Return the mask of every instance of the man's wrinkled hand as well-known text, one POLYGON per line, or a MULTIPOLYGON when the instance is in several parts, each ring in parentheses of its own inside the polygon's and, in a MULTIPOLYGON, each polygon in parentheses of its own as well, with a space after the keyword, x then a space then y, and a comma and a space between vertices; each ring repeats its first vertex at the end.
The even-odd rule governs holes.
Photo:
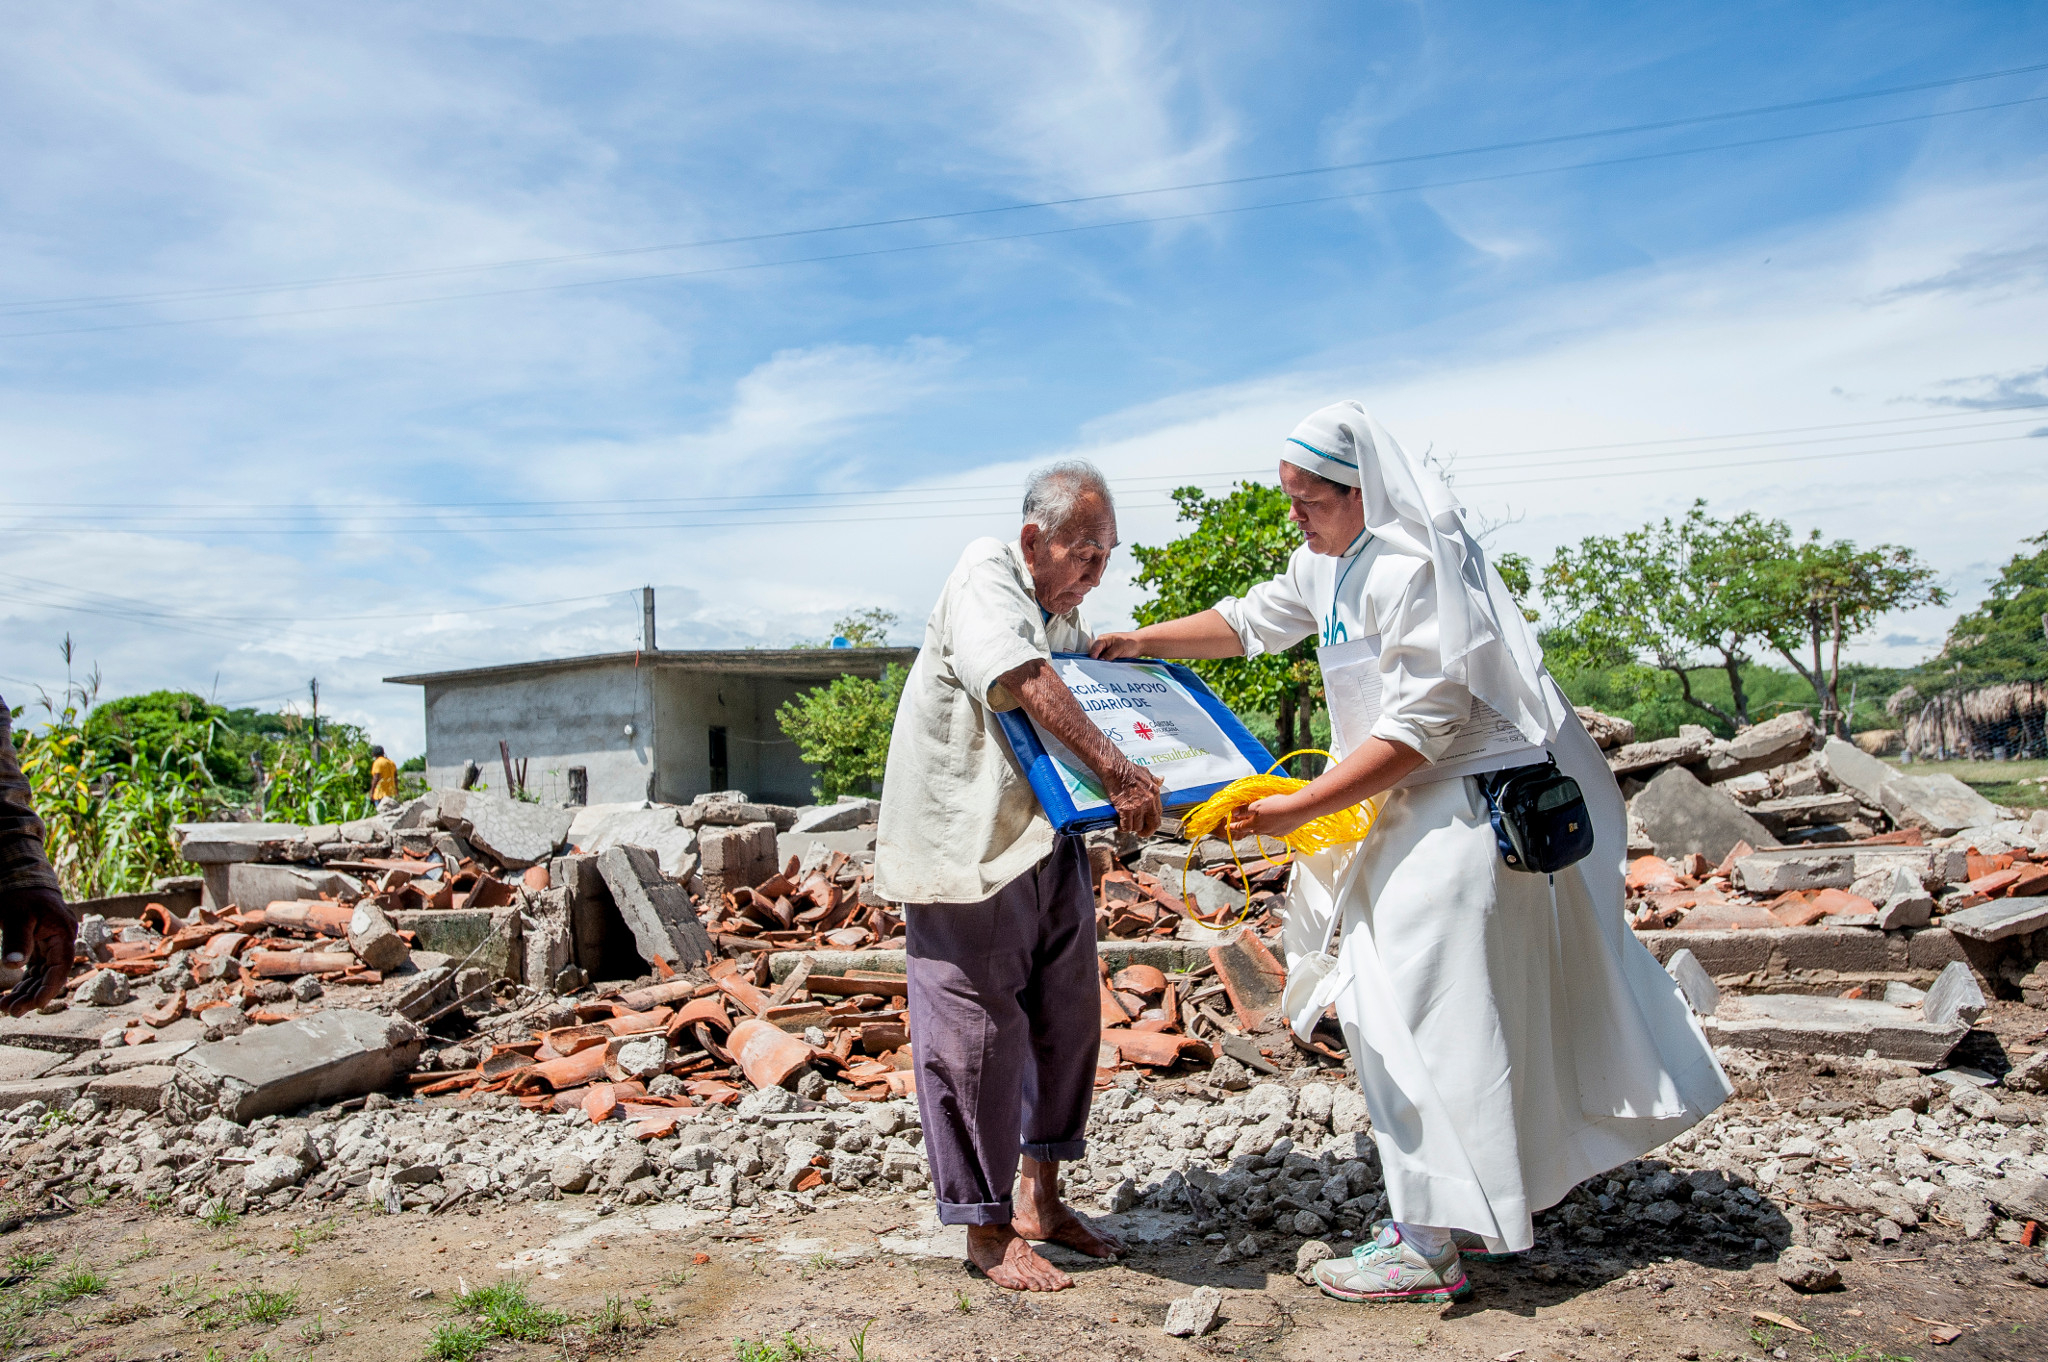
POLYGON ((1090 657, 1101 660, 1122 660, 1142 655, 1139 637, 1135 632, 1106 633, 1096 637, 1090 647, 1090 657))
POLYGON ((1159 794, 1164 781, 1128 760, 1119 760, 1107 782, 1110 803, 1117 810, 1119 827, 1124 831, 1139 836, 1149 836, 1157 830, 1163 815, 1159 794))
POLYGON ((0 999, 0 1008, 16 1018, 50 1001, 63 990, 74 958, 78 919, 57 891, 44 887, 6 892, 0 899, 0 948, 7 966, 24 970, 22 979, 0 999))

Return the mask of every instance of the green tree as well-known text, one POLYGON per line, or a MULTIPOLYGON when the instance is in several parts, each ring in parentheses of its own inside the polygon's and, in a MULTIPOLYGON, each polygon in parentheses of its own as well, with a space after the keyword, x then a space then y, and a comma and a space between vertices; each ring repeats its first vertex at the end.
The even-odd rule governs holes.
POLYGON ((1651 673, 1663 672, 1677 678, 1683 703, 1739 728, 1751 722, 1742 668, 1750 659, 1748 648, 1770 622, 1773 604, 1761 590, 1757 572, 1790 548, 1790 529, 1748 511, 1726 522, 1708 516, 1703 499, 1676 522, 1668 518, 1618 536, 1588 536, 1575 547, 1559 547, 1544 574, 1544 601, 1560 619, 1542 635, 1545 652, 1564 670, 1620 669, 1645 686, 1651 673), (1730 705, 1727 709, 1695 693, 1695 673, 1717 669, 1729 680, 1730 705))
POLYGON ((813 796, 824 803, 845 795, 863 795, 878 792, 885 772, 892 728, 908 671, 892 663, 877 680, 843 675, 829 684, 811 690, 778 708, 777 719, 784 734, 798 743, 801 759, 817 768, 818 780, 813 796))
POLYGON ((887 646, 888 633, 900 622, 900 615, 877 607, 871 607, 842 616, 833 626, 831 637, 821 643, 800 642, 792 646, 800 648, 820 648, 832 646, 834 638, 845 638, 850 646, 860 648, 887 646))
POLYGON ((1760 634, 1813 689, 1820 728, 1846 736, 1840 694, 1842 643, 1868 630, 1888 611, 1919 603, 1944 604, 1949 596, 1935 581, 1935 574, 1909 549, 1891 544, 1863 550, 1846 540, 1824 543, 1817 529, 1788 553, 1774 555, 1755 565, 1750 574, 1762 603, 1760 634), (1823 646, 1829 647, 1827 666, 1823 665, 1823 646), (1810 649, 1808 661, 1798 654, 1810 649))
POLYGON ((1915 687, 1923 695, 2010 681, 2048 681, 2048 531, 2021 541, 2039 548, 2034 554, 2016 554, 1991 584, 1985 603, 1957 619, 1938 658, 1925 669, 1926 675, 1915 677, 1915 687))
MULTIPOLYGON (((1134 613, 1140 624, 1157 623, 1206 610, 1226 596, 1237 596, 1283 573, 1301 537, 1287 518, 1287 497, 1279 487, 1243 481, 1223 497, 1212 497, 1194 486, 1173 491, 1178 520, 1195 528, 1160 547, 1134 546, 1133 553, 1141 567, 1135 583, 1152 594, 1134 613)), ((1282 752, 1312 745, 1312 713, 1322 693, 1313 637, 1279 653, 1252 658, 1201 660, 1190 664, 1232 710, 1273 712, 1282 752)))

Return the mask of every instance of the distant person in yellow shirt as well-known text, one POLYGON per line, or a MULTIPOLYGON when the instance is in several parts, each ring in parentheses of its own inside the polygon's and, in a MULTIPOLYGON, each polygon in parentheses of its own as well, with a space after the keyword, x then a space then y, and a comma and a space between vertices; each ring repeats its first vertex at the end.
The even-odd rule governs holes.
POLYGON ((398 766, 387 756, 382 746, 371 746, 371 781, 370 798, 375 802, 397 797, 398 766))

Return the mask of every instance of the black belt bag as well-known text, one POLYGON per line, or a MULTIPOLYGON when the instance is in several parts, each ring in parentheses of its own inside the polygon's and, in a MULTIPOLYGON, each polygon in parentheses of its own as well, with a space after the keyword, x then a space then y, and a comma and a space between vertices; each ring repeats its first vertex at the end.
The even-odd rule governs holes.
POLYGON ((1550 759, 1538 764, 1485 773, 1476 777, 1489 805, 1490 819, 1503 862, 1511 869, 1533 873, 1552 873, 1584 859, 1595 846, 1592 824, 1580 787, 1550 759))

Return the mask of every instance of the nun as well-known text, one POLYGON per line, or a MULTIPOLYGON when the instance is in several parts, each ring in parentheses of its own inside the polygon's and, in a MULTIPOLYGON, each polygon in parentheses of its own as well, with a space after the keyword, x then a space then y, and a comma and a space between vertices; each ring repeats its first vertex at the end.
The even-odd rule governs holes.
POLYGON ((1530 1249, 1533 1217, 1582 1182, 1658 1147, 1699 1121, 1730 1095, 1729 1084, 1678 987, 1628 929, 1624 916, 1625 806, 1608 765, 1545 667, 1530 629, 1467 527, 1464 509, 1441 478, 1409 455, 1359 403, 1342 401, 1311 414, 1282 445, 1279 479, 1303 539, 1281 576, 1192 616, 1097 638, 1096 657, 1253 657, 1318 637, 1337 760, 1301 790, 1248 804, 1231 826, 1233 836, 1280 836, 1321 815, 1371 801, 1378 817, 1365 841, 1296 859, 1283 915, 1289 1021, 1304 1039, 1333 1003, 1370 1113, 1392 1217, 1351 1254, 1316 1266, 1319 1288, 1340 1299, 1444 1301, 1470 1291, 1460 1258, 1530 1249), (1509 864, 1492 822, 1488 775, 1549 761, 1578 784, 1594 837, 1589 855, 1549 875, 1509 864))

